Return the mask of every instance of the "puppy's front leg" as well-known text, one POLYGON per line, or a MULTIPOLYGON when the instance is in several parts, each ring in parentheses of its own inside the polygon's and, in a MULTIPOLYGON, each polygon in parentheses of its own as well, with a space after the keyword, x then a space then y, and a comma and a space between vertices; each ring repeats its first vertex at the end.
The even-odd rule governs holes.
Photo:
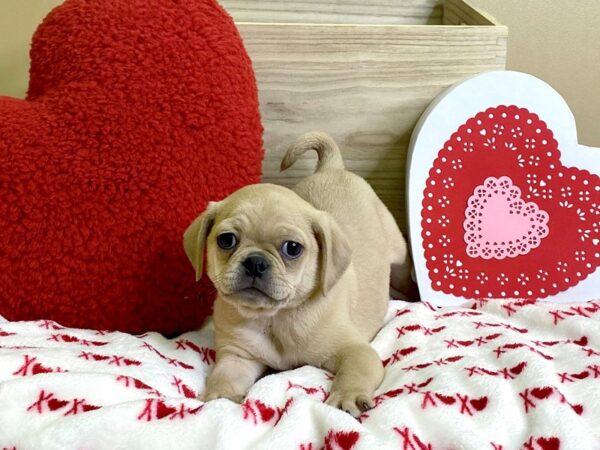
POLYGON ((216 365, 207 380, 204 392, 199 399, 205 402, 219 398, 226 398, 238 403, 241 403, 249 389, 266 368, 265 365, 255 360, 244 358, 232 353, 217 353, 216 365))
POLYGON ((361 413, 373 407, 373 398, 374 392, 380 385, 384 375, 384 369, 381 360, 375 351, 367 344, 359 344, 343 348, 336 356, 333 369, 336 375, 332 385, 331 393, 326 403, 344 410, 356 417, 361 413))

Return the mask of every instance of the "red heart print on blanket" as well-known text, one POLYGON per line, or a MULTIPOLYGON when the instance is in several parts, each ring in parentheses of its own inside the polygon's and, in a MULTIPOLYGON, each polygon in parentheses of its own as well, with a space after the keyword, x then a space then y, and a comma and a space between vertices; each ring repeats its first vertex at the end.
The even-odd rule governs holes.
POLYGON ((537 442, 542 450, 559 450, 560 446, 560 441, 557 437, 553 437, 547 438, 541 437, 537 439, 537 442))
POLYGON ((539 399, 545 399, 549 397, 554 391, 555 390, 551 387, 544 387, 540 388, 535 388, 531 389, 531 394, 535 397, 539 399))
POLYGON ((67 402, 69 401, 55 399, 52 399, 48 400, 48 408, 52 411, 54 411, 60 409, 69 403, 67 402))
POLYGON ((434 290, 469 298, 488 297, 497 298, 508 297, 543 298, 563 291, 583 280, 600 265, 600 181, 598 176, 584 170, 564 166, 560 160, 560 150, 552 132, 538 115, 524 108, 500 105, 480 112, 460 126, 440 150, 427 179, 422 206, 422 237, 428 272, 434 290))
POLYGON ((482 411, 486 407, 488 402, 488 398, 486 397, 482 397, 477 399, 472 399, 470 402, 473 407, 478 411, 482 411))

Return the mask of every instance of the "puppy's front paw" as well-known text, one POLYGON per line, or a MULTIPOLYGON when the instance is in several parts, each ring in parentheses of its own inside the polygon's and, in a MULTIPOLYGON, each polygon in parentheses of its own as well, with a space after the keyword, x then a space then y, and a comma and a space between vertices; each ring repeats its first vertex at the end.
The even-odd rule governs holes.
POLYGON ((221 398, 225 398, 237 403, 242 403, 244 399, 245 395, 234 391, 229 386, 223 385, 219 385, 215 386, 207 386, 204 392, 198 397, 200 401, 207 402, 213 400, 221 398))
POLYGON ((372 393, 361 391, 351 391, 333 390, 325 403, 329 405, 344 410, 356 418, 369 409, 373 408, 374 404, 372 398, 373 397, 372 393))

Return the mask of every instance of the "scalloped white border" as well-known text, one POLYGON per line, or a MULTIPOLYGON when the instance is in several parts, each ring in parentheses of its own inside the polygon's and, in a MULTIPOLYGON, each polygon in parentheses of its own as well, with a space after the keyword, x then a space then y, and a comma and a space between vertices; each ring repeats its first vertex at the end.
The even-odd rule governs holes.
MULTIPOLYGON (((532 75, 511 71, 494 71, 478 75, 457 84, 440 94, 423 113, 413 132, 409 146, 407 168, 407 207, 409 218, 409 231, 416 278, 423 299, 440 306, 458 305, 470 299, 433 290, 427 271, 421 233, 421 210, 428 173, 439 151, 454 132, 470 118, 490 107, 501 105, 514 105, 525 108, 539 116, 552 131, 558 143, 562 164, 569 167, 583 168, 600 176, 600 148, 588 147, 578 144, 575 119, 565 100, 548 84, 532 75)), ((542 300, 556 303, 577 302, 600 298, 600 267, 573 288, 542 300)))

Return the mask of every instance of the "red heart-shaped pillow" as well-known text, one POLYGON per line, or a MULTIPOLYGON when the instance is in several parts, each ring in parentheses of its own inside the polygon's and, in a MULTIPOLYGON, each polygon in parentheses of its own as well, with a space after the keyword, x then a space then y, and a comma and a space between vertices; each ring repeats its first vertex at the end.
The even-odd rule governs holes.
POLYGON ((206 281, 194 284, 194 274, 182 250, 181 233, 210 200, 220 199, 241 186, 259 181, 263 153, 256 87, 251 65, 233 21, 214 0, 68 0, 47 17, 34 36, 31 52, 31 77, 27 100, 0 97, 0 314, 11 320, 50 318, 69 326, 117 329, 130 332, 154 330, 170 334, 197 327, 210 311, 212 290, 206 281))

